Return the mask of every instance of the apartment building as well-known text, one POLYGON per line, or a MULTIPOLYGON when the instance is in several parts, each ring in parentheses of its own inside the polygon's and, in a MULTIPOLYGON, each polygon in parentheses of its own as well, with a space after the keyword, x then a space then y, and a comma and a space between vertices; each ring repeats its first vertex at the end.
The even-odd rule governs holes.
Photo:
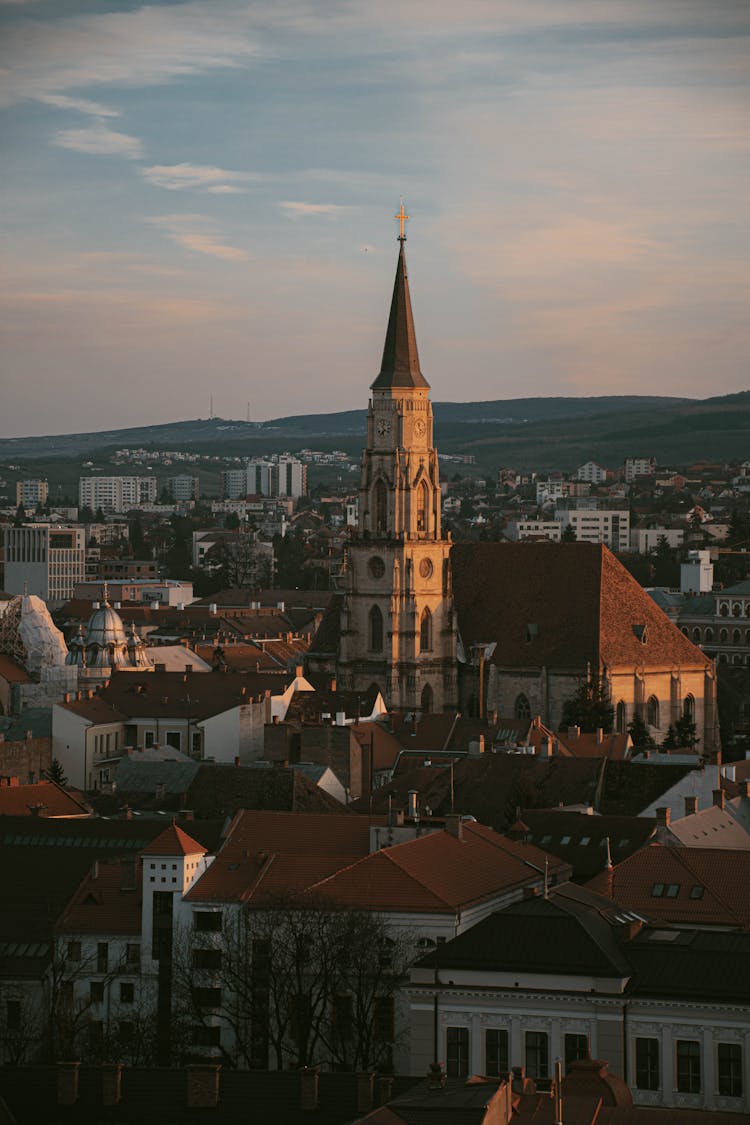
POLYGON ((47 602, 60 604, 72 597, 75 585, 85 578, 85 532, 83 527, 71 527, 37 524, 15 528, 7 528, 4 534, 5 556, 5 589, 12 594, 27 592, 43 599, 47 602))
POLYGON ((107 477, 103 476, 79 478, 79 507, 94 510, 100 509, 104 512, 123 513, 145 503, 154 503, 157 498, 157 482, 154 477, 118 476, 107 477))
POLYGON ((22 504, 25 510, 35 509, 38 504, 46 504, 48 496, 48 483, 46 479, 32 478, 16 482, 16 504, 22 504))

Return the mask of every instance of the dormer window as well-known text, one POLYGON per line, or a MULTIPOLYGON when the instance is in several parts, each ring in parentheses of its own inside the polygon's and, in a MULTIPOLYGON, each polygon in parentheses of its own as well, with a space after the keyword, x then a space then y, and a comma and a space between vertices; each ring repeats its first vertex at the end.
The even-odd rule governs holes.
POLYGON ((645 624, 634 624, 632 627, 635 635, 641 644, 645 645, 647 642, 647 628, 645 624))

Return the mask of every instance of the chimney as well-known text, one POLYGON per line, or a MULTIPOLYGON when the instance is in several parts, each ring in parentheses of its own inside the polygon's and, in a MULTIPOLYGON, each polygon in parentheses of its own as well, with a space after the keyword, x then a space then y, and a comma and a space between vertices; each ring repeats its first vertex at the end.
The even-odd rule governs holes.
POLYGON ((300 1072, 300 1108, 304 1111, 313 1111, 318 1109, 318 1091, 319 1067, 301 1067, 300 1072))
POLYGON ((457 814, 449 814, 445 819, 445 830, 448 834, 461 841, 463 840, 463 824, 461 815, 457 814))
POLYGON ((596 739, 597 745, 601 745, 603 741, 603 728, 598 727, 596 731, 596 739))
POLYGON ((580 727, 576 725, 569 728, 568 731, 568 737, 571 739, 575 739, 579 738, 580 734, 580 727))
POLYGON ((373 1109, 374 1095, 374 1086, 375 1074, 372 1072, 361 1072, 356 1074, 357 1108, 357 1112, 364 1114, 368 1113, 373 1109))
POLYGON ((418 810, 417 803, 418 791, 414 789, 410 789, 408 792, 408 797, 407 814, 409 818, 414 820, 418 819, 418 810))
POLYGON ((738 781, 739 793, 740 798, 746 798, 750 797, 750 780, 745 779, 739 782, 738 781))
POLYGON ((125 858, 120 860, 121 870, 121 890, 126 891, 136 891, 136 860, 132 858, 125 858))
POLYGON ((331 678, 329 686, 329 690, 332 692, 336 692, 337 688, 337 683, 335 678, 331 678))
POLYGON ((696 796, 684 796, 684 816, 696 815, 697 811, 698 800, 696 796))
POLYGON ((728 764, 721 767, 721 773, 727 781, 735 782, 736 778, 736 768, 734 764, 728 764))
POLYGON ((336 727, 342 727, 346 725, 346 713, 343 711, 337 711, 335 717, 336 727))
POLYGON ((155 672, 162 673, 166 672, 166 664, 157 662, 155 665, 155 672))
POLYGON ((435 1091, 442 1089, 446 1083, 446 1077, 439 1062, 432 1062, 429 1066, 427 1076, 427 1080, 428 1090, 435 1091))
POLYGON ((103 1064, 101 1068, 101 1088, 102 1104, 105 1106, 115 1106, 120 1104, 121 1100, 121 1077, 123 1067, 121 1063, 114 1063, 110 1064, 103 1064))
POLYGON ((240 765, 240 755, 239 757, 238 755, 234 757, 234 763, 235 767, 239 767, 240 765))
POLYGON ((303 666, 297 665, 295 668, 295 678, 303 678, 303 666))
POLYGON ((187 1075, 187 1108, 216 1108, 219 1100, 219 1076, 221 1069, 221 1064, 190 1064, 186 1067, 187 1075))
POLYGON ((665 807, 664 806, 656 808, 656 819, 658 827, 668 827, 670 823, 671 813, 670 807, 665 807))
POLYGON ((188 675, 192 674, 193 670, 193 665, 188 663, 184 665, 184 670, 186 675, 188 675))
POLYGON ((378 1078, 378 1086, 379 1104, 384 1105, 390 1101, 393 1095, 393 1086, 394 1080, 392 1075, 380 1075, 378 1078))
POLYGON ((80 1063, 77 1061, 57 1062, 57 1105, 74 1106, 78 1100, 78 1084, 80 1063))
POLYGON ((540 747, 540 757, 543 759, 550 759, 553 755, 553 748, 554 744, 551 736, 547 736, 541 740, 540 747))
POLYGON ((712 791, 713 805, 720 809, 724 809, 725 803, 725 795, 723 789, 715 789, 712 791))

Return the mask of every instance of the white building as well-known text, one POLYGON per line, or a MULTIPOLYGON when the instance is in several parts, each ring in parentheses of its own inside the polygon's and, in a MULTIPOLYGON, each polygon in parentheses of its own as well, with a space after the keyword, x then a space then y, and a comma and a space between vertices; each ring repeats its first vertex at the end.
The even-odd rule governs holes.
POLYGON ((508 537, 513 540, 520 541, 530 539, 548 539, 553 542, 560 542, 563 524, 558 520, 534 520, 530 519, 524 520, 520 519, 509 523, 507 530, 508 537))
POLYGON ((577 480, 597 484, 604 483, 607 478, 607 469, 594 461, 588 461, 577 469, 577 480))
POLYGON ((624 465, 625 473, 625 481, 631 482, 638 477, 643 476, 652 476, 656 472, 657 462, 653 456, 648 458, 626 458, 624 465))
POLYGON ((615 552, 628 550, 630 538, 630 516, 627 510, 576 508, 560 508, 555 509, 555 519, 561 522, 563 529, 571 524, 578 541, 605 545, 615 552))
POLYGON ((17 594, 27 592, 52 603, 61 603, 71 598, 76 584, 85 578, 85 530, 81 527, 70 527, 37 524, 16 528, 7 528, 4 533, 5 555, 5 588, 8 593, 17 594))
POLYGON ((631 550, 641 554, 647 554, 655 550, 661 539, 665 539, 670 548, 678 548, 683 544, 685 533, 683 529, 657 527, 653 528, 645 528, 639 527, 631 529, 630 538, 630 546, 631 550))
POLYGON ((100 508, 105 512, 125 513, 143 503, 154 503, 157 498, 157 482, 154 477, 116 476, 108 477, 97 476, 79 478, 79 506, 88 508, 94 511, 100 508))
POLYGON ((268 460, 254 459, 249 461, 244 468, 226 470, 222 472, 222 492, 225 497, 231 499, 239 499, 249 495, 272 496, 287 496, 296 499, 305 494, 307 466, 301 461, 295 458, 281 455, 268 460))
POLYGON ((199 481, 198 477, 185 474, 168 478, 167 483, 168 490, 175 501, 186 501, 197 500, 200 494, 199 481))

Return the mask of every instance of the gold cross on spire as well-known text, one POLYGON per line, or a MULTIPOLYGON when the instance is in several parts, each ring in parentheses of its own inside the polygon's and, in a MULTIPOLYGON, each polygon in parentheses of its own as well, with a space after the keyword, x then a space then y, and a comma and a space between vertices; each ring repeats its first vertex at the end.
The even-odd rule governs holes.
POLYGON ((405 211, 403 198, 401 199, 400 210, 394 217, 395 219, 399 220, 400 226, 400 232, 398 238, 398 240, 402 242, 406 240, 405 229, 405 223, 409 218, 405 211))

